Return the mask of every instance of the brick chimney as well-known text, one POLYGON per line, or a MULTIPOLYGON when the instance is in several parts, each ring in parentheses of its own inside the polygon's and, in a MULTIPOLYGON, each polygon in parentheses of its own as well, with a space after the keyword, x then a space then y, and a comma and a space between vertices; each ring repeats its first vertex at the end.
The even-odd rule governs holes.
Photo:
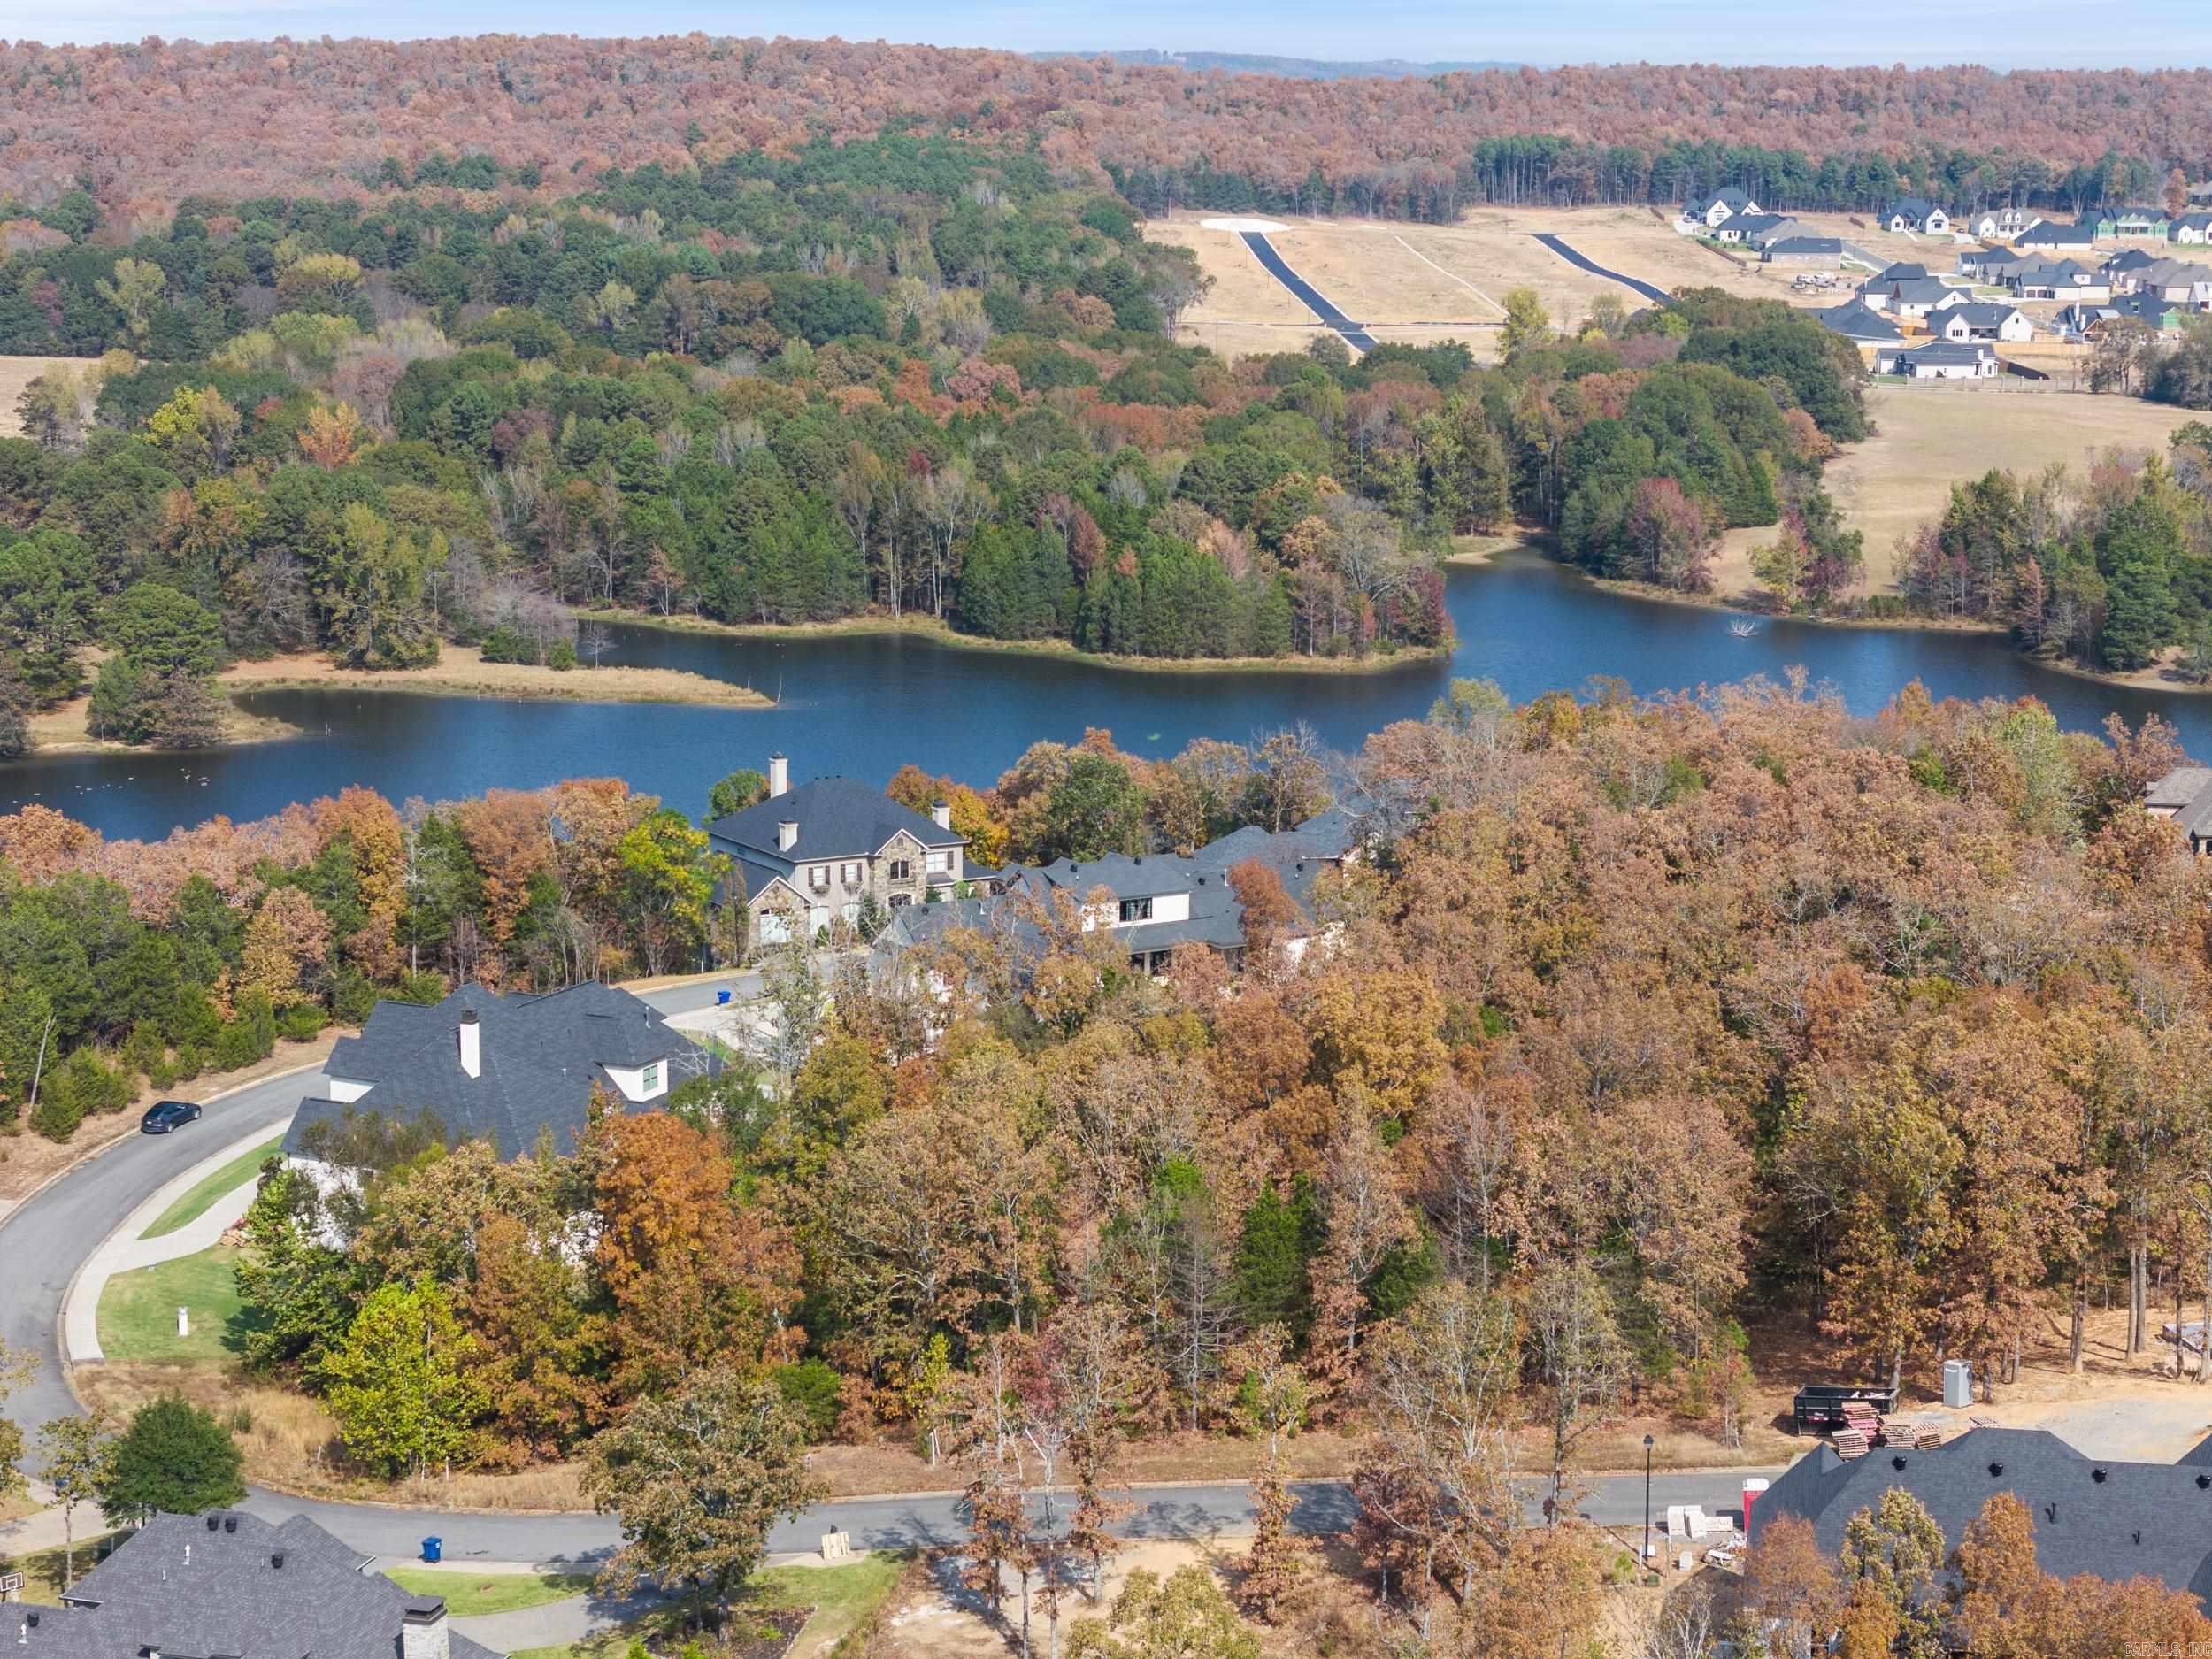
POLYGON ((933 803, 931 808, 931 817, 938 827, 949 830, 950 826, 950 810, 949 803, 939 799, 933 803))
POLYGON ((478 1013, 471 1009, 462 1013, 457 1029, 458 1053, 461 1068, 472 1079, 480 1077, 481 1063, 480 1029, 478 1013))
POLYGON ((445 1600, 436 1595, 411 1596, 403 1608, 401 1659, 450 1659, 450 1640, 445 1600))
POLYGON ((783 754, 777 752, 769 757, 768 798, 774 798, 787 794, 789 788, 788 761, 783 754))

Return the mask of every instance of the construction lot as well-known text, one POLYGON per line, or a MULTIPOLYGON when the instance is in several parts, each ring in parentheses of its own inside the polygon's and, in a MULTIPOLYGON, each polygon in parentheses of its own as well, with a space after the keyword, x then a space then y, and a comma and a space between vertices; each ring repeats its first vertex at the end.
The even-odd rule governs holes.
POLYGON ((1216 285, 1204 304, 1187 311, 1179 336, 1231 357, 1299 349, 1324 329, 1301 303, 1263 269, 1236 230, 1217 226, 1274 224, 1268 239, 1293 269, 1380 341, 1420 343, 1461 338, 1483 359, 1492 358, 1505 294, 1518 286, 1535 289, 1555 325, 1579 324, 1599 296, 1609 294, 1632 311, 1646 302, 1624 285, 1577 267, 1534 239, 1539 233, 1557 234, 1598 265, 1664 288, 1701 285, 1814 307, 1832 306, 1848 296, 1848 283, 1826 290, 1793 288, 1793 271, 1761 265, 1751 254, 1724 254, 1699 243, 1643 209, 1599 208, 1581 210, 1481 208, 1449 226, 1351 219, 1207 221, 1212 215, 1179 213, 1151 220, 1145 234, 1154 241, 1190 247, 1216 285))

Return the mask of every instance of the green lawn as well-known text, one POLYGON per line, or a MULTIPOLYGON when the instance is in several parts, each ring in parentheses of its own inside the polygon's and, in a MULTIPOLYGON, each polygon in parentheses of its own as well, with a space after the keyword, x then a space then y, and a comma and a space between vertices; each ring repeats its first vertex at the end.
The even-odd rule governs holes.
POLYGON ((237 1251, 219 1246, 207 1251, 114 1276, 104 1289, 97 1310, 98 1338, 109 1361, 223 1364, 235 1357, 244 1317, 232 1271, 237 1251), (180 1339, 176 1333, 176 1310, 180 1304, 190 1311, 191 1335, 180 1339))
POLYGON ((281 1148, 283 1135, 280 1134, 226 1164, 196 1185, 172 1204, 141 1236, 150 1239, 176 1232, 204 1215, 219 1199, 254 1179, 261 1163, 281 1148))
POLYGON ((385 1575, 411 1594, 443 1596, 450 1617, 460 1617, 521 1610, 582 1594, 592 1584, 591 1574, 482 1574, 434 1568, 408 1568, 391 1571, 385 1575))
MULTIPOLYGON (((813 1649, 835 1643, 866 1621, 887 1597, 913 1558, 911 1551, 880 1551, 834 1568, 776 1567, 755 1574, 740 1607, 766 1610, 811 1606, 815 1610, 797 1641, 813 1649)), ((619 1659, 634 1638, 641 1638, 672 1653, 683 1640, 675 1626, 681 1611, 671 1607, 576 1644, 518 1650, 508 1659, 619 1659), (664 1630, 671 1640, 657 1640, 664 1630)), ((410 1585, 412 1577, 437 1576, 392 1574, 396 1580, 410 1585)))

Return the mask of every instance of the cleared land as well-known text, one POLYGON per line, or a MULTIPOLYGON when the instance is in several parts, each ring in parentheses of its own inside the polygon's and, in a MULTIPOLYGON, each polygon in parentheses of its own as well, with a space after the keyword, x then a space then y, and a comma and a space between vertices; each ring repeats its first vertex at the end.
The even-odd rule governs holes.
POLYGON ((18 401, 31 381, 54 365, 78 363, 83 359, 11 356, 0 357, 0 437, 19 436, 22 430, 18 412, 18 401))
POLYGON ((1868 589, 1884 591, 1893 580, 1896 543, 1941 511, 1952 485, 1998 467, 2031 474, 2057 462, 2079 472, 2104 449, 2162 450, 2173 429, 2197 417, 2190 411, 2129 398, 2068 392, 2001 392, 1984 387, 1897 386, 1870 387, 1866 402, 1877 434, 1841 456, 1829 469, 1828 488, 1864 536, 1868 589))
MULTIPOLYGON (((1814 306, 1839 303, 1844 291, 1794 291, 1789 272, 1763 267, 1747 257, 1724 257, 1640 210, 1483 209, 1448 227, 1351 219, 1289 219, 1269 239, 1294 270, 1381 340, 1425 343, 1452 337, 1465 340, 1481 357, 1492 356, 1503 295, 1516 286, 1533 287, 1556 323, 1577 323, 1601 294, 1611 294, 1633 309, 1640 302, 1631 289, 1572 265, 1532 239, 1537 233, 1557 234, 1600 265, 1669 288, 1692 284, 1814 306)), ((1298 348, 1322 330, 1303 306, 1266 273, 1236 233, 1205 227, 1203 214, 1179 213, 1151 221, 1147 233, 1153 240, 1191 247, 1217 284, 1205 304, 1187 313, 1180 334, 1232 357, 1298 348)))

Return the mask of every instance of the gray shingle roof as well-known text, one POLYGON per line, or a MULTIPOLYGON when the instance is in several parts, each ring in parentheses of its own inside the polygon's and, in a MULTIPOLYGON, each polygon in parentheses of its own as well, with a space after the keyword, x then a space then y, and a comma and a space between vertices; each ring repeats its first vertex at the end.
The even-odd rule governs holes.
MULTIPOLYGON (((504 1159, 528 1155, 547 1134, 559 1152, 570 1152, 584 1125, 594 1084, 613 1087, 607 1068, 636 1069, 657 1061, 712 1070, 712 1059, 640 999, 611 987, 589 982, 541 996, 500 996, 473 983, 462 986, 434 1007, 379 1002, 357 1038, 340 1039, 324 1069, 328 1076, 372 1084, 371 1091, 349 1105, 354 1115, 378 1112, 389 1120, 431 1112, 452 1141, 487 1140, 504 1159), (480 1075, 471 1078, 459 1064, 457 1028, 465 1011, 479 1017, 480 1075)), ((310 1126, 344 1120, 349 1107, 324 1097, 304 1099, 284 1142, 287 1153, 306 1156, 310 1126)))
MULTIPOLYGON (((275 1525, 247 1514, 224 1511, 211 1531, 204 1517, 160 1514, 76 1585, 61 1610, 10 1607, 11 1651, 27 1659, 127 1659, 149 1650, 198 1659, 396 1659, 401 1650, 402 1611, 413 1598, 387 1578, 360 1571, 369 1561, 303 1516, 275 1525), (38 1625, 26 1627, 32 1612, 40 1614, 38 1625)), ((452 1659, 491 1659, 490 1649, 457 1632, 448 1632, 452 1659)))
POLYGON ((2021 234, 2016 240, 2023 244, 2038 243, 2062 246, 2086 246, 2093 243, 2096 238, 2094 224, 2062 223, 2047 220, 2039 220, 2021 234))
POLYGON ((1770 242, 1763 250, 1770 255, 1840 256, 1842 246, 1840 240, 1836 238, 1810 236, 1791 236, 1770 242))
POLYGON ((1814 313, 1823 326, 1850 339, 1893 342, 1901 339, 1901 332, 1892 320, 1866 306, 1862 301, 1853 300, 1847 303, 1814 313))
POLYGON ((2145 1574, 2203 1598, 2212 1588, 2212 1479, 2199 1462, 2162 1464, 2095 1462, 2047 1431, 1978 1428, 1931 1452, 1877 1451, 1847 1461, 1825 1443, 1794 1464, 1753 1505, 1752 1541, 1779 1516, 1798 1515, 1813 1524, 1824 1551, 1838 1550, 1850 1516, 1877 1504, 1886 1489, 1901 1486, 1918 1498, 1954 1546, 1991 1495, 2009 1490, 2027 1503, 2035 1521, 2038 1559, 2045 1571, 2064 1578, 2085 1572, 2116 1582, 2145 1574))
POLYGON ((1896 262, 1884 268, 1873 280, 1881 283, 1924 280, 1931 274, 1924 264, 1915 262, 1896 262))
POLYGON ((784 861, 863 857, 874 854, 902 829, 926 847, 941 849, 964 845, 965 838, 862 782, 840 777, 819 778, 718 820, 710 826, 710 836, 735 849, 750 849, 784 861), (787 850, 778 848, 779 826, 787 820, 798 824, 797 840, 787 850))
POLYGON ((1914 363, 1943 365, 1964 365, 1978 364, 1992 354, 1988 346, 1982 342, 1955 342, 1945 340, 1935 340, 1901 355, 1914 363))
POLYGON ((2185 765, 2169 773, 2146 791, 2145 804, 2149 808, 2172 808, 2173 821, 2185 835, 2202 833, 2212 816, 2212 768, 2185 765))

